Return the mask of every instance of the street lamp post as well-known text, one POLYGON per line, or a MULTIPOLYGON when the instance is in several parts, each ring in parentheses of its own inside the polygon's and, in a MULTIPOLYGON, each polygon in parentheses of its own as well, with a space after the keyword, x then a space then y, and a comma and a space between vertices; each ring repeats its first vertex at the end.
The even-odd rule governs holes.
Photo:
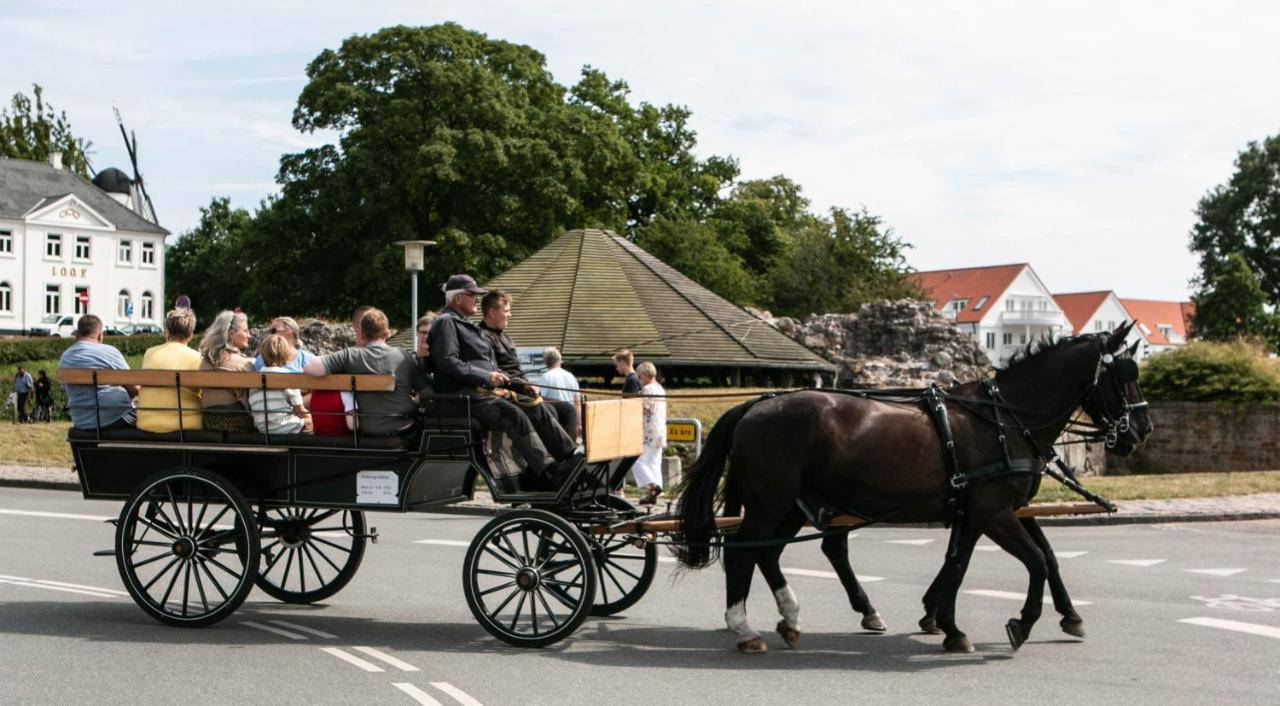
POLYGON ((420 240, 396 241, 396 244, 404 247, 405 263, 405 269, 410 273, 411 289, 411 317, 410 326, 417 326, 418 314, 418 273, 424 269, 424 251, 426 246, 435 245, 436 241, 420 240))

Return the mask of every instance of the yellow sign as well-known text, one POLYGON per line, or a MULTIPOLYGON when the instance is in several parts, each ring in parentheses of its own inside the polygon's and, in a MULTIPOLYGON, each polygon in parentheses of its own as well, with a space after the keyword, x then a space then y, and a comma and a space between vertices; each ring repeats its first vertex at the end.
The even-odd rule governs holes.
POLYGON ((697 430, 696 425, 690 422, 667 422, 667 439, 668 443, 695 443, 697 440, 697 430))

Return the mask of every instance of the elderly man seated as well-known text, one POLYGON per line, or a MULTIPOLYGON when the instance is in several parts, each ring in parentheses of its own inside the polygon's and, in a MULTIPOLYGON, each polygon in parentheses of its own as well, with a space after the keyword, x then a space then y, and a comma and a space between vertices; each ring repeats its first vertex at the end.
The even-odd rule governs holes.
MULTIPOLYGON (((99 385, 96 389, 90 385, 66 385, 68 404, 74 428, 83 430, 96 429, 104 430, 134 427, 136 420, 132 399, 138 392, 138 386, 99 385)), ((102 342, 103 323, 97 315, 87 314, 78 319, 75 334, 75 342, 63 352, 59 362, 59 368, 70 368, 112 370, 129 370, 129 365, 117 348, 102 342)))
POLYGON ((499 369, 492 345, 477 325, 468 320, 477 312, 480 297, 486 293, 469 275, 452 276, 445 285, 446 305, 432 325, 427 341, 434 373, 435 391, 439 394, 459 393, 472 396, 471 415, 486 428, 504 431, 511 439, 513 447, 526 464, 526 470, 521 480, 521 488, 527 490, 548 490, 558 488, 582 459, 571 444, 543 445, 528 417, 515 403, 492 393, 492 388, 506 388, 511 379, 499 369))

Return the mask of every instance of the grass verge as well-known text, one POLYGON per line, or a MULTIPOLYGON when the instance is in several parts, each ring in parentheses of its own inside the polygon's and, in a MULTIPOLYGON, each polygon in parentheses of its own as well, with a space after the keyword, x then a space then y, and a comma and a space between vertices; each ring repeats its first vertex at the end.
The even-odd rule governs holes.
POLYGON ((72 462, 69 446, 66 439, 70 423, 55 421, 50 423, 18 424, 7 422, 0 426, 0 465, 39 466, 69 468, 72 462))
MULTIPOLYGON (((1083 479, 1083 484, 1091 491, 1112 501, 1131 500, 1153 500, 1214 497, 1280 492, 1280 471, 1251 471, 1247 472, 1228 472, 1094 477, 1083 479)), ((1049 478, 1045 478, 1033 503, 1081 501, 1081 497, 1049 478)))

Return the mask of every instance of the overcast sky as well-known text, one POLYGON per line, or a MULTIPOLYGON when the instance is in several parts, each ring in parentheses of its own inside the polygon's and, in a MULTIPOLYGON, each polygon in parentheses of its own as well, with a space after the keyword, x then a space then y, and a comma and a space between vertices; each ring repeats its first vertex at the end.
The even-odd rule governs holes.
POLYGON ((587 63, 629 83, 635 100, 688 105, 703 155, 733 155, 746 179, 784 174, 801 183, 816 208, 866 206, 913 246, 908 261, 921 270, 1027 261, 1055 292, 1113 289, 1128 298, 1185 298, 1197 262, 1185 247, 1196 201, 1230 176, 1235 155, 1249 142, 1280 131, 1280 6, 1266 2, 903 2, 666 2, 435 0, 418 2, 229 0, 207 3, 0 0, 0 94, 6 97, 39 82, 54 105, 67 111, 78 134, 96 143, 95 168, 128 165, 110 107, 115 103, 138 136, 141 165, 162 224, 177 234, 191 227, 212 195, 230 195, 234 204, 251 208, 272 191, 279 156, 332 138, 294 132, 289 119, 310 58, 350 36, 394 24, 456 23, 540 50, 559 83, 572 84, 587 63))

